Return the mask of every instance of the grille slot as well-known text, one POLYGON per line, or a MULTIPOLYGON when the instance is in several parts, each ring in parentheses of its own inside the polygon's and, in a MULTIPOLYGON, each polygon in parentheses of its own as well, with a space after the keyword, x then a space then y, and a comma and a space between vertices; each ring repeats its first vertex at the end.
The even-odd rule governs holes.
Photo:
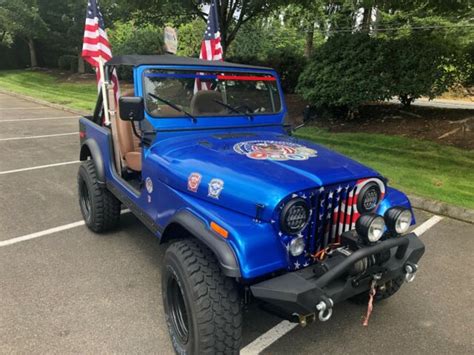
POLYGON ((308 228, 306 228, 306 239, 309 246, 308 251, 313 254, 324 248, 329 244, 337 242, 342 233, 352 228, 355 222, 354 217, 353 201, 356 188, 356 183, 343 184, 345 185, 332 186, 321 188, 313 192, 313 196, 309 199, 311 211, 311 222, 308 228))

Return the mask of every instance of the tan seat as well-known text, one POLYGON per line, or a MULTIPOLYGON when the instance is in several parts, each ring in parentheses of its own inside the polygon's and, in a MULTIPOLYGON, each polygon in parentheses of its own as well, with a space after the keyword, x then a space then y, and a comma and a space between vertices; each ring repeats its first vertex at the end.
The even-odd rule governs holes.
MULTIPOLYGON (((141 148, 139 145, 139 141, 135 135, 133 134, 132 123, 128 121, 120 120, 120 114, 117 107, 118 116, 119 116, 116 123, 118 140, 119 145, 123 160, 125 161, 126 166, 130 169, 138 172, 142 170, 142 165, 141 148)), ((131 91, 127 91, 122 94, 122 96, 133 96, 135 92, 131 91)))
POLYGON ((214 101, 222 101, 222 96, 220 92, 214 91, 197 91, 194 95, 191 101, 191 113, 194 115, 217 115, 225 113, 228 109, 214 101))

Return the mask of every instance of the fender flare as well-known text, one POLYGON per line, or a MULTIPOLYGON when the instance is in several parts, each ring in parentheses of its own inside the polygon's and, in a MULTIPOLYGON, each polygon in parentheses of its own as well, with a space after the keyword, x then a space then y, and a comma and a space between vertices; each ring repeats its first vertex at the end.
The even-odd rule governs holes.
POLYGON ((175 214, 168 224, 168 226, 172 224, 179 224, 210 249, 216 257, 224 274, 229 277, 241 277, 240 267, 236 256, 230 244, 210 231, 206 226, 203 220, 199 218, 194 214, 187 210, 181 210, 175 214))
POLYGON ((95 166, 98 182, 100 185, 105 187, 106 180, 105 177, 105 171, 104 160, 100 148, 96 141, 91 138, 88 138, 82 143, 80 153, 80 161, 85 161, 90 156, 95 166))

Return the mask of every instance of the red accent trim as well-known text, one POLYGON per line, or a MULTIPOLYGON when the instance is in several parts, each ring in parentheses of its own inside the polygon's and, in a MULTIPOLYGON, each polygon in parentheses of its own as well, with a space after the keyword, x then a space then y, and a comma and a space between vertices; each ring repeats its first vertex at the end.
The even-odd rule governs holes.
POLYGON ((216 77, 220 80, 228 80, 247 81, 276 81, 276 78, 274 77, 251 76, 246 76, 230 75, 219 75, 216 77))

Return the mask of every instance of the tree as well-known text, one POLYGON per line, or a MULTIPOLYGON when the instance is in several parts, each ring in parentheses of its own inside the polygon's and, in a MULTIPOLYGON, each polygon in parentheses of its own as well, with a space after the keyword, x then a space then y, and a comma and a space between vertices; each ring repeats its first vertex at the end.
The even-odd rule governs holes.
POLYGON ((305 37, 305 43, 304 54, 307 59, 313 54, 314 46, 315 33, 318 32, 320 41, 326 36, 330 22, 332 12, 332 8, 327 0, 314 0, 312 1, 303 1, 287 6, 283 11, 283 15, 285 23, 303 32, 305 37))
POLYGON ((10 35, 15 38, 20 38, 26 42, 28 46, 30 55, 30 61, 31 67, 37 67, 38 65, 36 50, 35 45, 35 40, 46 34, 48 30, 48 27, 40 15, 38 4, 36 0, 16 0, 14 1, 0 0, 0 32, 12 34, 10 35))
MULTIPOLYGON (((162 0, 117 0, 118 7, 129 17, 131 16, 141 22, 150 22, 159 25, 166 23, 172 23, 178 26, 198 17, 207 22, 207 15, 204 10, 204 6, 210 4, 211 0, 188 0, 184 1, 162 0), (122 10, 128 8, 127 12, 122 10)), ((263 17, 270 14, 279 7, 291 3, 295 3, 304 0, 218 0, 221 43, 225 53, 230 44, 235 40, 237 34, 243 25, 259 17, 263 17)))

